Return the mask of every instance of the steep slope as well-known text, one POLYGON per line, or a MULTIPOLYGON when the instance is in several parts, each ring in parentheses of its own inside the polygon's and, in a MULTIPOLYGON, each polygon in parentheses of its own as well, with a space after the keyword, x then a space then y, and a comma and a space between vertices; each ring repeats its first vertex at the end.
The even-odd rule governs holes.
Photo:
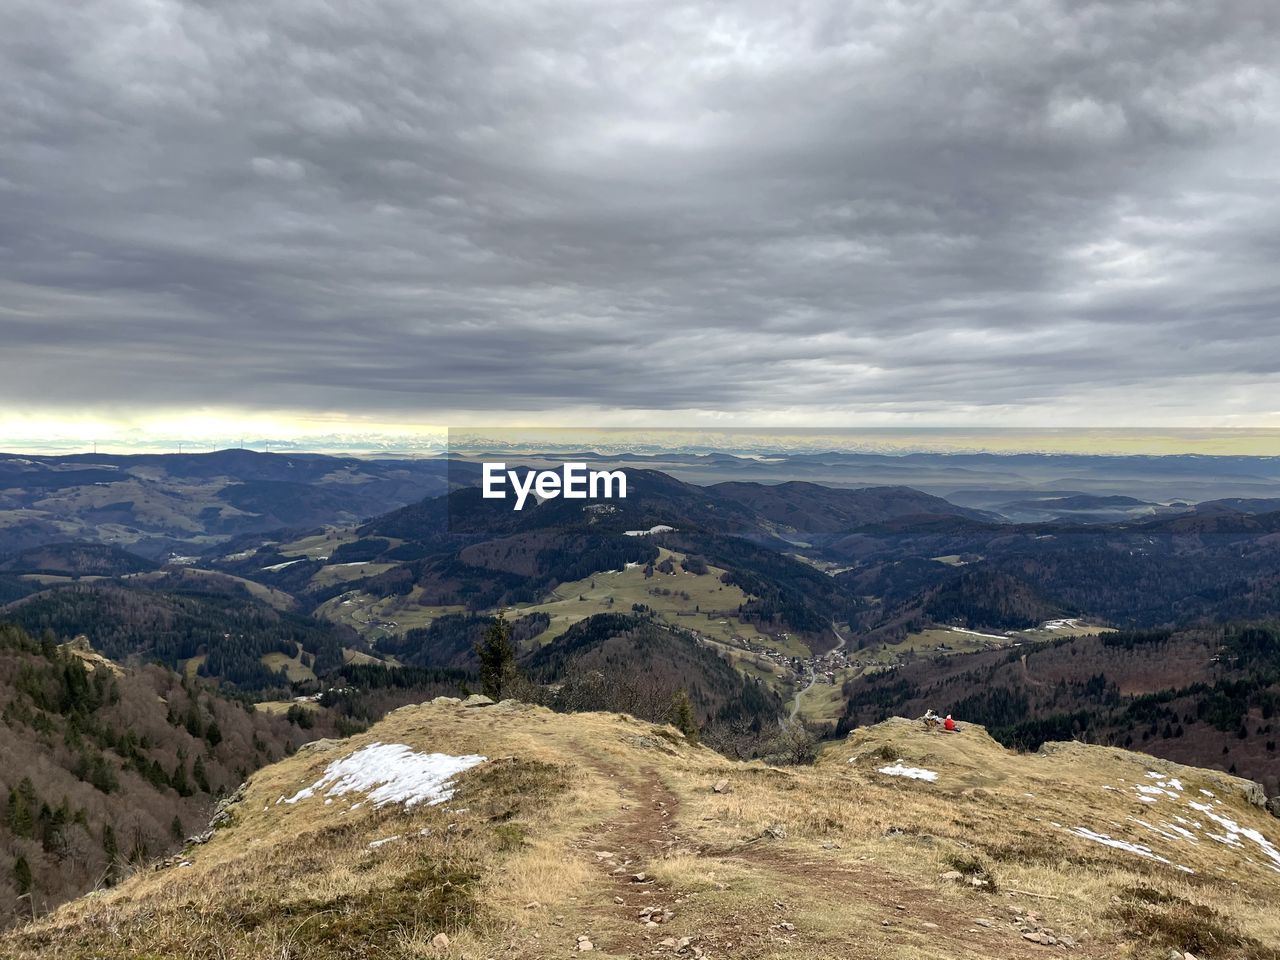
POLYGON ((0 950, 20 960, 157 956, 271 958, 549 957, 574 955, 765 958, 1030 958, 1056 954, 1093 958, 1165 957, 1172 948, 1219 960, 1273 960, 1280 955, 1280 923, 1272 907, 1280 891, 1280 824, 1251 804, 1246 783, 1120 751, 1064 745, 1035 756, 1011 755, 977 728, 943 736, 902 720, 866 730, 831 748, 816 767, 779 769, 731 761, 685 742, 674 730, 608 714, 560 715, 510 702, 482 709, 444 700, 396 711, 363 736, 317 745, 254 775, 209 843, 188 850, 179 864, 140 873, 115 890, 76 902, 0 940, 0 950), (932 780, 895 775, 912 767, 927 771, 932 780))
POLYGON ((50 640, 36 641, 12 626, 0 625, 0 880, 0 924, 44 910, 124 874, 201 829, 217 796, 234 790, 250 771, 285 754, 305 739, 303 732, 282 718, 260 713, 159 667, 121 668, 81 642, 59 647, 50 640))
POLYGON ((535 681, 556 686, 553 704, 562 709, 587 710, 621 710, 643 719, 660 720, 667 717, 675 691, 684 690, 690 698, 698 723, 719 729, 717 746, 723 746, 730 726, 741 723, 758 729, 774 727, 785 711, 779 698, 758 681, 745 679, 727 659, 695 640, 689 631, 667 627, 639 615, 601 614, 585 619, 523 659, 521 665, 535 681))
POLYGON ((843 728, 869 723, 897 714, 918 716, 928 708, 986 724, 1003 742, 1033 749, 1046 739, 1080 738, 1091 742, 1132 746, 1169 759, 1232 771, 1262 782, 1271 793, 1280 793, 1280 723, 1274 719, 1280 702, 1280 627, 1255 624, 1112 633, 947 657, 920 658, 889 671, 869 672, 843 685, 848 701, 843 728))

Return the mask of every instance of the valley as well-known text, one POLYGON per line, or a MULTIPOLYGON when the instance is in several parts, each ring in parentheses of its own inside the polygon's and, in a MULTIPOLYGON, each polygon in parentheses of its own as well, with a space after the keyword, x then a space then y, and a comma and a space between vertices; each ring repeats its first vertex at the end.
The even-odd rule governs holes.
MULTIPOLYGON (((1055 484, 1048 521, 1031 520, 1031 491, 959 497, 973 507, 899 486, 862 488, 735 480, 699 486, 651 469, 631 470, 629 496, 598 510, 558 497, 518 512, 482 501, 471 466, 307 463, 310 491, 270 487, 298 458, 215 456, 110 463, 126 480, 80 475, 63 463, 22 468, 64 491, 54 499, 8 488, 0 529, 23 531, 0 556, 0 620, 57 643, 74 640, 103 659, 88 670, 168 670, 185 687, 232 700, 288 734, 288 749, 317 736, 358 733, 404 705, 473 692, 480 681, 476 647, 500 612, 511 626, 520 698, 558 712, 621 711, 648 722, 665 723, 681 694, 703 742, 736 761, 801 764, 873 724, 934 709, 986 728, 1003 746, 1032 752, 1057 739, 1131 749, 1256 780, 1271 796, 1280 792, 1273 720, 1280 698, 1280 499, 1216 500, 1148 510, 1152 502, 1069 500, 1055 484), (191 498, 240 505, 177 515, 153 505, 130 514, 129 536, 83 483, 173 484, 181 469, 188 473, 191 498), (34 510, 56 510, 71 526, 32 524, 34 510), (293 504, 261 498, 270 489, 293 504), (227 482, 230 463, 244 478, 227 482)), ((50 907, 74 889, 46 872, 31 881, 50 907)), ((120 778, 131 760, 107 746, 103 762, 120 778)), ((258 750, 243 767, 246 774, 268 758, 258 750)), ((148 852, 176 843, 152 836, 148 852)))

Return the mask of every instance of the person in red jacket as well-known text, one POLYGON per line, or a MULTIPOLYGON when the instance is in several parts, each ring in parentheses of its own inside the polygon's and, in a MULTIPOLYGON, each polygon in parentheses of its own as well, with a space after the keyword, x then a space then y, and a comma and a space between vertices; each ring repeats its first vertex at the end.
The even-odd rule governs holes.
POLYGON ((944 722, 944 729, 948 732, 956 732, 957 728, 956 724, 951 715, 947 715, 944 722))

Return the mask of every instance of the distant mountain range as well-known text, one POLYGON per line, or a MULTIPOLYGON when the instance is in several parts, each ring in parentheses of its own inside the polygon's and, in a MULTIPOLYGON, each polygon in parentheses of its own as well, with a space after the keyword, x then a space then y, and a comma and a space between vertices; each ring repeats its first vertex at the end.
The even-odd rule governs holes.
POLYGON ((356 522, 447 489, 447 465, 441 460, 365 460, 305 454, 263 454, 240 449, 206 454, 23 456, 0 453, 0 556, 52 542, 87 541, 127 546, 131 552, 153 559, 167 559, 171 553, 194 553, 211 544, 243 534, 356 522))

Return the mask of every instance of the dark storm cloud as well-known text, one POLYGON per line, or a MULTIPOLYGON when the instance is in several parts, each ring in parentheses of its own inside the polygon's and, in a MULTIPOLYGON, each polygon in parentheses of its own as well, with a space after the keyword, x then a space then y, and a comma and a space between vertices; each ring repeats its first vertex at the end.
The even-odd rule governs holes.
POLYGON ((1280 202, 1274 158, 1280 154, 1280 8, 1271 1, 1082 3, 1041 0, 801 4, 549 3, 104 0, 73 5, 9 0, 0 16, 0 403, 81 408, 86 404, 342 409, 381 416, 440 410, 583 407, 900 410, 938 416, 987 404, 1099 414, 1118 391, 1151 410, 1255 416, 1278 410, 1266 387, 1280 366, 1280 202))

